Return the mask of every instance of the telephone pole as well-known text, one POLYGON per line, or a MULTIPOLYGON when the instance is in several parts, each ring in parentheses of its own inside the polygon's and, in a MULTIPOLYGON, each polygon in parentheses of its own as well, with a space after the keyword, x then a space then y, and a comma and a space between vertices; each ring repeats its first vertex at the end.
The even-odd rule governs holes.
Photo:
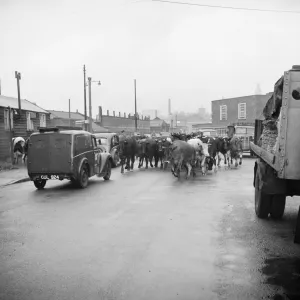
POLYGON ((70 98, 69 100, 69 126, 71 126, 71 119, 70 106, 70 98))
POLYGON ((21 73, 20 73, 16 71, 15 72, 15 77, 17 80, 18 97, 19 115, 20 117, 21 115, 21 106, 20 91, 20 87, 19 80, 21 80, 21 73))
POLYGON ((89 132, 92 132, 92 112, 91 97, 91 77, 88 77, 88 81, 89 95, 89 132))
POLYGON ((134 79, 134 84, 135 98, 135 130, 137 133, 137 108, 136 93, 136 79, 134 79))
POLYGON ((85 121, 84 126, 85 130, 87 130, 87 126, 86 122, 87 118, 87 112, 86 97, 86 71, 85 64, 83 68, 84 74, 84 117, 85 121))

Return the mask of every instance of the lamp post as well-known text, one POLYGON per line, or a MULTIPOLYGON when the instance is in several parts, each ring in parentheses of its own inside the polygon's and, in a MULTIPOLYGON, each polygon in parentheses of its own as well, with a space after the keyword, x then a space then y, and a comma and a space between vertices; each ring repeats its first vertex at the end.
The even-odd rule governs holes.
POLYGON ((136 92, 136 79, 134 79, 134 85, 135 99, 135 130, 137 133, 137 107, 136 92))
POLYGON ((20 73, 16 71, 15 72, 15 78, 17 79, 17 83, 18 97, 18 102, 19 112, 19 116, 21 116, 21 106, 20 91, 20 86, 19 82, 21 79, 21 73, 20 73))
MULTIPOLYGON (((84 76, 84 116, 86 122, 87 119, 87 115, 86 100, 86 71, 85 64, 83 68, 84 76)), ((87 125, 85 122, 84 125, 85 130, 87 130, 87 125)))
POLYGON ((92 110, 91 93, 91 84, 92 82, 96 82, 99 85, 101 85, 101 82, 99 81, 92 81, 92 78, 90 77, 88 77, 88 81, 89 93, 89 131, 92 132, 92 121, 93 123, 92 114, 92 110))

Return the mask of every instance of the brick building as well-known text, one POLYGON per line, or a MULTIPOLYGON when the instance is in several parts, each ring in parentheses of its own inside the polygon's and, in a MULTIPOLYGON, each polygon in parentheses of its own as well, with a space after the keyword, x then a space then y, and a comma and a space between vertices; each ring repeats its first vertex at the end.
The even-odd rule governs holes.
POLYGON ((264 95, 255 95, 215 100, 211 102, 212 118, 212 126, 217 129, 219 134, 225 134, 227 126, 230 125, 250 126, 254 128, 255 123, 255 119, 260 118, 262 114, 263 109, 266 103, 270 97, 272 93, 269 93, 264 95))

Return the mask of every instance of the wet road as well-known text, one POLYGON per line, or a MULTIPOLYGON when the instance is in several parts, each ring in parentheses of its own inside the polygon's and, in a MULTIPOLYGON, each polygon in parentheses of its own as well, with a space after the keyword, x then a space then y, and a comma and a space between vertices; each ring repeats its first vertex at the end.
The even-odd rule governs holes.
POLYGON ((84 190, 74 189, 69 182, 48 182, 44 191, 37 191, 31 182, 0 188, 0 299, 40 300, 49 299, 124 299, 136 300, 149 299, 300 299, 300 246, 293 244, 293 232, 300 202, 298 197, 288 198, 285 215, 283 221, 259 220, 255 217, 253 205, 254 191, 252 184, 254 159, 244 159, 243 166, 237 170, 221 170, 216 174, 212 173, 204 177, 199 174, 195 179, 177 181, 169 172, 152 169, 147 170, 141 169, 121 175, 119 169, 114 169, 110 182, 91 177, 89 187, 84 190))

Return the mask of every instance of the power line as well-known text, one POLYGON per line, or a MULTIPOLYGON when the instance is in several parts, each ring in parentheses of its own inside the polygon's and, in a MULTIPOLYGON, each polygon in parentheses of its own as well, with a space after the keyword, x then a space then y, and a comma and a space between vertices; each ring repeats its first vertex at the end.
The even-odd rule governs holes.
POLYGON ((300 14, 300 11, 296 11, 278 10, 265 9, 251 8, 233 7, 229 6, 225 6, 211 5, 195 3, 183 2, 176 1, 160 0, 152 0, 150 1, 157 2, 161 2, 171 4, 178 4, 192 6, 206 7, 213 8, 230 9, 237 10, 256 11, 265 12, 284 13, 300 14))

